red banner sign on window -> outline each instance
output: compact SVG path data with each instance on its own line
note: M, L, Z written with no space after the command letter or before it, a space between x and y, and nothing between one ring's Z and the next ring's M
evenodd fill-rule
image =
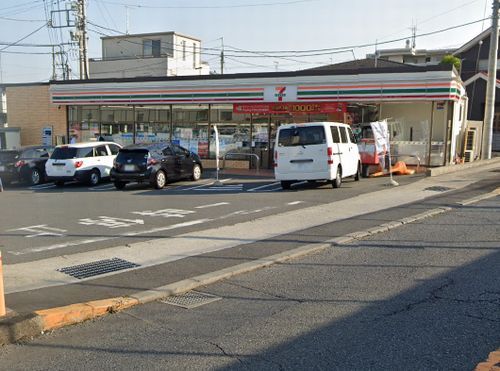
M326 113L337 113L341 112L343 113L347 112L347 104L342 102L328 103L323 102L317 103L301 103L286 102L284 103L253 103L233 104L233 112L243 114L303 114Z

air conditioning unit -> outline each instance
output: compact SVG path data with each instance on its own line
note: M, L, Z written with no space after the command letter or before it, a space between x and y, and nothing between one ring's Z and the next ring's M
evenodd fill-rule
M464 162L470 162L474 161L475 156L476 140L476 136L477 132L476 128L469 128L466 132L465 138L464 149Z

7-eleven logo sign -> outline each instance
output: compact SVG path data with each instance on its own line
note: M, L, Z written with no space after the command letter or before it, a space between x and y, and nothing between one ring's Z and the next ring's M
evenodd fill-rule
M275 87L275 92L274 96L277 98L278 102L282 102L284 97L286 97L286 86Z

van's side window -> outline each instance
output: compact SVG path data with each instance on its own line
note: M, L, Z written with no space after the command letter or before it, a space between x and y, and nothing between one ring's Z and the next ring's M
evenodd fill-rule
M354 135L351 129L349 128L348 127L348 132L351 143L357 143L356 137Z
M339 127L341 138L341 142L344 143L348 143L347 134L346 128L344 127Z
M338 127L334 126L333 126L331 127L330 127L332 135L333 143L340 143L340 138L338 130Z

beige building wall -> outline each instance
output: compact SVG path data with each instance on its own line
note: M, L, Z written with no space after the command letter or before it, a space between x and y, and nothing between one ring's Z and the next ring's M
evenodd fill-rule
M66 136L66 107L54 105L50 103L49 90L49 84L39 85L8 86L6 89L7 105L7 120L10 127L17 127L21 128L21 145L37 145L42 143L42 128L52 126L53 130L53 144L56 144L56 137Z

